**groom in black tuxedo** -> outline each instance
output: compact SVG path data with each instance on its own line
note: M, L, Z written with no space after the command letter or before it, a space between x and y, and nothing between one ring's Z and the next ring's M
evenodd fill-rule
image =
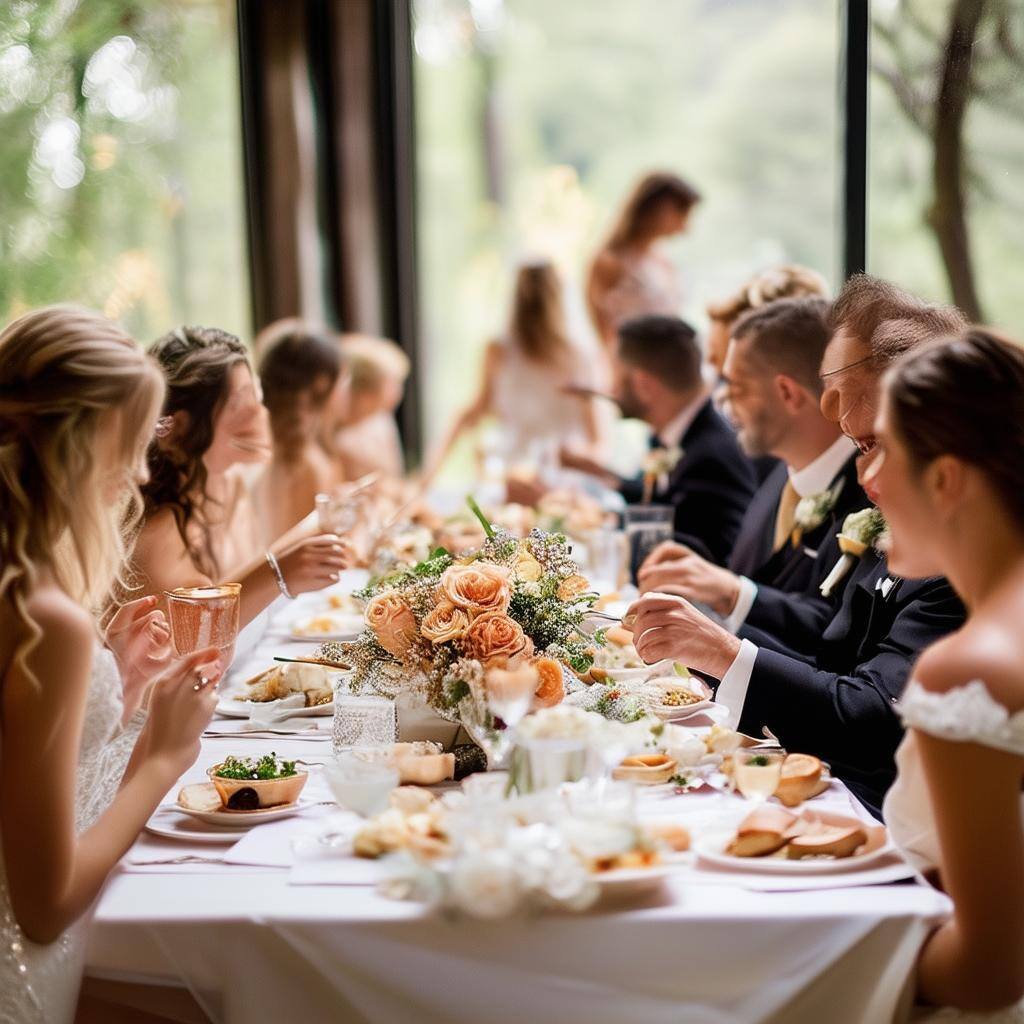
M769 729L787 749L819 755L873 813L880 816L883 797L895 775L894 753L904 731L896 708L913 661L922 649L963 624L964 609L948 582L942 578L908 581L890 576L883 554L869 549L850 577L839 608L812 655L788 648L784 639L745 625L736 637L676 596L651 593L634 604L636 647L648 663L670 656L720 680L716 699L730 710L729 724L751 735ZM821 367L823 414L838 424L861 450L860 480L871 498L871 466L875 451L874 424L881 375L888 364L905 351L925 341L956 333L965 323L956 309L928 305L876 278L861 274L847 282L830 315L832 336Z
M820 585L840 552L832 541L846 515L869 504L856 479L856 446L819 409L822 387L818 371L829 339L827 320L830 304L823 298L781 299L742 317L735 326L724 364L725 404L738 429L738 440L747 456L773 455L780 461L755 494L745 514L726 569L716 566L683 546L669 542L655 550L639 572L640 592L654 591L675 594L707 606L735 633L745 622L787 639L792 646L811 651L834 613L840 589L831 601L820 594Z
M618 329L619 344L615 361L614 397L624 416L643 420L651 429L650 447L653 455L678 452L678 460L656 479L650 501L675 507L675 535L702 555L718 563L725 563L756 485L752 464L742 453L733 430L714 407L702 375L702 358L695 330L676 316L648 315L627 320ZM619 491L630 505L644 501L644 477L623 479L585 457L563 451L562 465L596 476L608 487Z

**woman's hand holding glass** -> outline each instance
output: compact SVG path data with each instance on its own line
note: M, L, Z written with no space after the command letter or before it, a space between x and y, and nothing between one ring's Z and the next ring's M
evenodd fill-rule
M277 561L289 592L293 595L322 589L338 581L342 571L355 563L355 555L351 544L346 538L333 534L321 534L316 536L300 539L277 554Z
M164 765L172 781L185 772L196 760L200 751L200 737L213 715L217 702L217 684L223 672L217 648L207 648L189 654L171 663L152 683L148 717L138 743L143 747L146 760Z

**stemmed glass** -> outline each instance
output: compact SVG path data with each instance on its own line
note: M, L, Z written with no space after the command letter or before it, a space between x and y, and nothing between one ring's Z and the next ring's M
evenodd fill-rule
M780 780L783 763L787 752L778 748L741 748L733 753L733 776L736 787L747 800L756 803L763 803L774 794Z

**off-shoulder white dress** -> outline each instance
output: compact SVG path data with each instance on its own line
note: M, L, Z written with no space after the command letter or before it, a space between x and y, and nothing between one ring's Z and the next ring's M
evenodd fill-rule
M43 946L27 940L17 923L11 907L4 862L0 855L0 1024L69 1024L73 1020L83 967L86 935L92 911L75 922L54 942ZM145 716L137 714L123 730L120 725L123 708L121 679L113 656L107 649L97 647L90 683L80 746L76 792L76 825L79 833L90 827L110 805L117 791Z
M975 681L940 694L928 690L911 680L901 701L900 710L908 731L896 754L897 777L885 800L883 814L893 841L920 871L936 869L941 862L938 838L923 770L918 752L914 730L955 742L970 742L1024 756L1024 711L1011 714L992 697L983 682ZM950 1021L959 1024L1024 1024L1024 1007L1023 1003L992 1014L966 1013L948 1008L916 1012L914 1022Z

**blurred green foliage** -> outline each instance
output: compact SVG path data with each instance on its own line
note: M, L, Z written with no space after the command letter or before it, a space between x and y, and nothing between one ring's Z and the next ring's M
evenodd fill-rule
M0 295L0 317L6 320L26 308L54 301L82 302L120 319L145 343L180 322L211 324L248 335L249 313L234 6L229 0L194 0L160 3L149 0L15 0L0 7Z

